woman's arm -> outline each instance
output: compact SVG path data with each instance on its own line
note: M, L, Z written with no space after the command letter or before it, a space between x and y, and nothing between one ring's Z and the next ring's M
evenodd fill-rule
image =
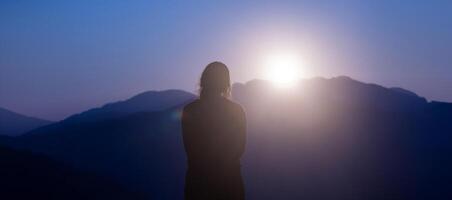
M190 114L186 108L184 108L182 112L181 122L182 128L182 135L184 147L186 154L188 158L192 157L193 153L195 150L195 141L193 141L193 125L194 127L192 120L190 116Z
M237 157L240 159L243 154L245 150L247 134L247 125L246 116L244 111L243 108L239 107L238 118L237 116L238 121L237 136Z

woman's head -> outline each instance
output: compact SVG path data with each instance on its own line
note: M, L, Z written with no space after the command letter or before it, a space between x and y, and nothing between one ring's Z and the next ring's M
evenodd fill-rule
M220 62L213 62L208 64L204 70L201 76L200 83L200 98L204 98L208 96L221 96L228 97L230 92L230 80L229 71L226 65Z

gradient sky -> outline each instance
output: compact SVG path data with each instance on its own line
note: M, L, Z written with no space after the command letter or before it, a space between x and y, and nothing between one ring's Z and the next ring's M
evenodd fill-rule
M20 113L52 120L59 120L71 114L109 102L124 99L143 91L175 88L195 92L200 73L205 65L214 60L221 60L230 67L233 81L242 82L262 77L262 59L276 52L295 52L302 58L305 77L318 76L328 77L346 75L358 80L375 83L389 87L402 87L413 91L431 100L452 101L452 1L346 1L333 3L325 1L272 1L238 2L196 1L82 0L0 0L0 106Z

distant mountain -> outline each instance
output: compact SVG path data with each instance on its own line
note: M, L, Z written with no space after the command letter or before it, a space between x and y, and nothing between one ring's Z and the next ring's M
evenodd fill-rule
M125 189L120 185L108 179L90 173L77 171L71 167L67 166L43 156L33 154L28 152L13 150L8 148L0 147L0 164L1 168L0 173L0 189L2 199L72 199L76 200L81 199L114 199L119 200L140 199L144 199L144 196L137 194Z
M13 112L3 108L0 108L0 135L17 136L22 134L33 129L53 123L50 121L45 120L27 116Z
M260 80L254 80L244 84L236 83L233 87L233 98L245 104L266 103L271 108L283 99L287 99L292 102L294 107L306 107L306 103L324 104L329 107L332 105L337 108L369 108L378 109L383 111L400 112L404 111L411 112L420 111L425 108L428 104L425 98L417 96L415 93L399 88L387 88L374 84L363 83L344 76L329 79L321 78L315 78L302 81L294 88L282 89L272 87L268 81ZM261 110L266 109L257 108Z
M113 119L120 117L125 116L129 114L140 112L144 112L157 111L167 109L176 105L182 104L189 101L194 99L195 95L184 91L178 90L166 90L162 91L150 91L139 94L129 99L122 101L107 104L99 108L90 109L90 110L71 116L64 120L65 123L71 123L90 122L102 120Z
M241 84L234 84L232 98L244 106L247 115L248 127L247 149L242 164L245 181L247 199L312 199L316 200L331 199L451 199L452 165L452 103L429 102L411 92L401 89L393 89L360 82L347 77L327 78L315 78L301 81L294 88L276 88L268 81L256 80ZM181 104L149 112L138 112L109 119L80 121L76 123L59 122L43 128L36 129L20 137L2 139L3 143L16 148L27 149L44 154L72 166L110 177L131 189L147 193L151 199L182 199L185 168L185 159L180 130L180 109L186 102L181 100Z
M394 88L389 88L392 90L403 94L410 95L415 97L419 97L417 94L411 91L401 88L397 87L392 87Z

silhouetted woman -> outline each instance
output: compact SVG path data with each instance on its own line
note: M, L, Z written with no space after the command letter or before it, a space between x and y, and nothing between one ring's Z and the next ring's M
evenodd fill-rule
M217 62L212 62L203 71L200 82L200 98L192 102L184 107L182 118L182 124L183 140L188 160L188 168L186 176L185 189L185 200L240 200L244 199L244 186L241 173L240 159L244 151L246 136L246 123L245 114L241 106L233 102L228 99L230 92L230 83L229 70L223 63Z

